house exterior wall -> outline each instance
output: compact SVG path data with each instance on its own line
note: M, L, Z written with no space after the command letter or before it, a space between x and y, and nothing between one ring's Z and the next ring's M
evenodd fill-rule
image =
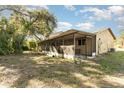
M114 48L114 39L112 35L111 34L108 29L107 30L98 32L96 34L96 55L106 53L109 51L110 51L111 48Z
M78 39L81 39L79 38L77 39L76 37L75 44L74 46L74 40L73 38L69 39L71 38L67 39L61 38L54 39L56 40L47 41L41 44L42 46L42 51L48 55L49 56L55 56L59 57L58 56L66 58L74 59L75 57L84 56L82 55L86 56L84 55L91 56L93 52L94 50L95 52L95 46L94 48L95 44L94 41L94 37L92 38L87 38L86 41L86 45L78 45ZM55 45L52 45L52 42L56 42ZM78 52L78 51L81 53L76 54L74 54ZM58 41L60 44L59 46L57 43ZM60 42L61 41L63 42Z

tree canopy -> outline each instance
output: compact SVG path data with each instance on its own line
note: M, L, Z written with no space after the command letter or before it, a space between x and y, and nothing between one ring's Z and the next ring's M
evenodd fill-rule
M34 34L36 37L36 34L41 34L45 36L47 36L51 33L52 33L54 29L57 25L56 23L57 21L55 16L47 10L46 9L34 10L29 10L24 6L1 6L0 9L0 11L6 10L10 10L14 12L12 13L11 17L13 17L18 24L19 25L23 26L22 29L23 27L23 31L25 31L29 34L30 32L30 34ZM15 22L16 28L18 27L16 23Z
M41 39L38 35L40 34L46 37L53 32L54 28L58 25L56 24L57 22L56 17L51 13L47 10L46 9L34 10L29 10L25 7L27 6L10 6L8 5L4 6L0 6L0 12L5 11L3 10L7 10L11 11L11 13L10 18L1 17L0 24L0 29L1 33L5 33L0 35L2 35L1 40L4 38L4 40L10 40L5 42L7 43L8 42L12 42L10 43L12 44L8 45L9 46L11 45L12 51L10 52L20 53L18 52L22 51L22 45L24 40L27 35L32 35L36 37L37 39L41 41ZM0 48L4 47L3 46L3 44L1 44ZM2 13L1 16L3 16Z

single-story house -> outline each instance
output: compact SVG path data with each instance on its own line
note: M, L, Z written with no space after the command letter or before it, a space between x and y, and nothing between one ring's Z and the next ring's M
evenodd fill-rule
M115 37L111 29L109 28L105 29L103 29L97 32L93 33L82 31L77 30L73 29L67 30L69 31L55 33L50 35L47 39L42 41L41 44L42 52L43 52L50 56L58 56L66 58L70 58L74 59L74 58L78 57L82 58L83 57L99 55L100 54L105 53L111 50L111 48L114 48L114 42L116 38Z

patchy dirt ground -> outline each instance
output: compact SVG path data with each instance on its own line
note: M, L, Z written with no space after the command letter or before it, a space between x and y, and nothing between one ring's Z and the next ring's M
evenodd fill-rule
M91 60L87 60L83 62L80 64L75 64L73 61L65 59L59 58L52 58L41 55L18 55L4 56L0 56L0 87L31 87L35 88L42 87L49 87L47 88L56 87L77 87L81 88L90 87L124 87L124 53L122 52L116 52L118 53L114 53L99 57L96 59Z

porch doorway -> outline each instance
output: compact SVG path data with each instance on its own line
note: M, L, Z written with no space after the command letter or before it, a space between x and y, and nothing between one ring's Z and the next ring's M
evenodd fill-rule
M78 56L92 56L92 38L88 38L82 37L84 38L77 38L76 40L75 51L75 55Z

